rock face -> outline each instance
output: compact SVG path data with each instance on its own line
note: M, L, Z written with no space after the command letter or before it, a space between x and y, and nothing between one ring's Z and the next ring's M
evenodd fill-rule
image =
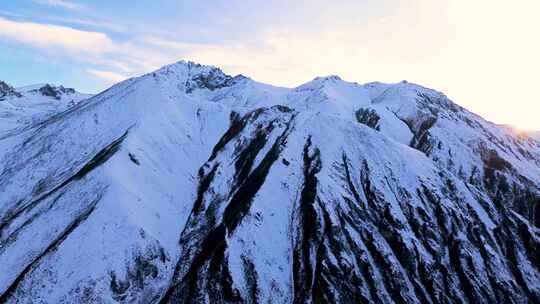
M294 89L275 88L241 76L231 77L215 68L182 61L138 78L127 80L46 120L0 140L0 265L10 270L0 272L0 302L9 303L343 303L540 303L540 143L488 122L453 103L441 93L406 82L395 84L372 83L363 85L346 82L335 76L321 77Z
M17 97L21 97L21 94L15 91L15 89L6 83L2 81L0 81L0 101L2 101L11 96Z
M38 91L44 96L46 96L51 97L55 99L60 100L62 94L74 94L76 93L74 89L70 88L65 88L62 86L56 87L52 86L49 84L45 84L44 86L36 90Z

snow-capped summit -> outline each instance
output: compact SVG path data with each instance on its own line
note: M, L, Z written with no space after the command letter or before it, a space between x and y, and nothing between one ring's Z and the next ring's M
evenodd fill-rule
M222 70L216 67L198 64L190 61L180 61L176 63L164 66L155 72L151 73L152 76L163 80L176 82L181 87L185 90L186 93L190 93L195 90L202 89L214 90L216 89L230 86L241 80L246 79L245 76L240 75L233 77L222 72Z
M24 122L24 126L0 136L0 264L10 271L0 271L0 302L77 303L426 303L540 303L540 299L540 142L489 122L455 104L442 93L410 83L385 84L381 83L357 84L333 76L317 78L294 89L269 86L244 77L227 75L217 68L181 61L140 77L130 79L43 120Z
M336 82L343 81L339 76L335 75L330 75L326 76L316 77L310 82L315 83L321 83L332 82Z
M317 77L310 81L295 88L294 90L297 91L310 91L319 90L325 87L326 86L331 86L339 83L343 83L344 82L339 76L335 75L333 75L329 76Z

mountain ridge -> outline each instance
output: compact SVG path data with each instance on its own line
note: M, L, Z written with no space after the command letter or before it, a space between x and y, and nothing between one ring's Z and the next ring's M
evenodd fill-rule
M540 246L540 143L488 122L453 103L442 93L405 82L394 84L346 82L334 76L317 78L292 90L263 84L242 76L230 76L215 67L180 62L122 83L0 140L0 265L9 265L12 272L0 274L0 302L36 301L51 302L235 303L240 302L307 303L320 302L441 303L540 302L540 265L536 254Z

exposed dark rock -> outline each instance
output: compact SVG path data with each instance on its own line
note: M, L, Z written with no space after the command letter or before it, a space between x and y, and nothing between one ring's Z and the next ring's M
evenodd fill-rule
M356 111L356 117L358 122L366 125L376 130L380 130L380 129L379 123L380 117L374 109L363 109L363 108Z
M437 121L437 117L428 117L423 120L419 122L411 122L407 123L410 129L414 135L412 140L410 146L425 153L429 155L435 144L433 140L429 131Z
M62 95L67 95L74 94L75 90L71 88L65 88L61 86L56 87L49 84L45 84L44 86L36 90L44 96L50 97L56 99L56 100L60 100Z
M15 89L6 83L2 81L0 81L0 101L4 100L5 98L10 96L21 97L22 95L16 91L15 90Z
M289 114L289 119L282 122L272 119L258 123L256 119L264 113L272 112L274 108L257 110L247 114L242 118L237 115L232 115L231 126L215 147L209 161L199 171L199 184L197 196L189 222L180 239L180 244L184 249L184 255L178 262L172 284L161 299L161 303L190 303L200 301L207 293L211 302L226 303L237 303L245 301L233 286L228 263L226 238L234 231L248 213L253 199L264 182L269 171L278 158L295 115ZM228 196L212 193L211 185L222 164L217 161L220 153L227 145L233 146L237 157L234 163L235 173ZM278 127L282 131L276 138L257 166L253 167L255 157L259 155L267 143L267 139ZM241 143L239 138L248 122L256 125L255 134L248 143ZM215 204L224 203L223 197L231 197L224 210L221 224L216 222L213 212ZM255 271L245 259L246 275L251 281L256 278ZM258 288L253 281L250 286L250 301L256 301ZM282 107L277 111L289 113L288 108Z
M140 165L140 161L137 158L133 153L128 153L128 155L130 159L134 164L139 165Z
M133 260L133 263L126 266L126 275L124 279L121 279L117 277L116 273L112 272L110 274L110 287L113 297L116 301L123 301L132 302L145 287L150 282L159 276L159 269L157 265L166 261L163 255L163 249L159 247L149 247L146 252L138 254Z
M318 181L316 175L321 170L320 151L316 148L312 147L311 137L308 138L304 146L303 158L304 162L304 184L301 193L299 204L300 225L298 234L299 238L297 242L293 253L294 297L294 303L303 303L308 302L311 297L311 287L314 283L315 267L312 263L314 252L316 247L315 243L319 238L321 231L320 221L316 209L317 185ZM309 150L313 148L313 152Z
M186 93L192 93L194 90L201 89L215 90L218 89L232 86L237 83L247 78L242 75L238 75L233 77L225 74L218 68L213 68L207 73L197 73L192 76L186 83L186 88L185 86Z

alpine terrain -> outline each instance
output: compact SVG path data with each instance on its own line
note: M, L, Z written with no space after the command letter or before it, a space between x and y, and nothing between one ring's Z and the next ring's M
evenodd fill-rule
M240 75L231 77L217 68L181 61L140 77L126 80L93 97L50 85L15 89L1 82L0 91L0 303L540 303L540 141L489 122L450 101L443 93L404 81L396 84L346 82L336 76L320 77L293 89L269 86Z
M71 88L65 88L62 86L56 86L49 84L38 84L20 88L15 88L0 80L0 138L7 131L21 127L30 127L54 114L62 111L74 105L84 99L91 97L91 95L80 93Z

